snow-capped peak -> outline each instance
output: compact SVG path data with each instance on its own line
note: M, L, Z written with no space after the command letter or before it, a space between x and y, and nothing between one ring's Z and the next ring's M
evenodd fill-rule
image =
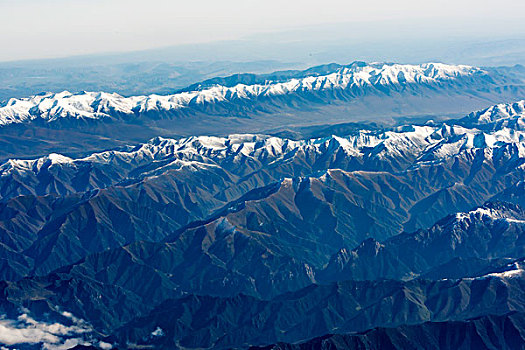
M494 129L500 129L504 127L511 127L518 130L525 130L525 100L521 100L513 103L509 103L499 104L471 113L460 121L464 124L472 126L477 126L486 128L490 127Z
M518 212L514 212L513 209L505 208L501 208L497 207L497 203L494 207L494 205L490 205L477 208L468 212L464 212L456 213L455 218L453 218L453 225L470 225L471 222L479 220L484 221L504 221L510 224L519 225L525 225L525 220L522 220L522 213Z
M22 123L37 119L42 119L49 122L62 118L89 119L118 118L131 118L137 115L154 111L170 112L197 105L244 100L290 94L297 92L316 91L335 89L361 88L365 86L380 87L413 84L434 84L445 81L453 80L462 76L469 76L484 73L481 69L469 66L432 63L413 65L374 63L372 64L354 64L342 67L329 74L293 78L283 81L270 81L260 84L239 84L232 86L213 85L198 91L187 91L165 96L156 95L125 97L115 93L95 92L83 92L74 94L67 91L56 93L48 93L20 99L10 99L0 107L0 126L16 123Z

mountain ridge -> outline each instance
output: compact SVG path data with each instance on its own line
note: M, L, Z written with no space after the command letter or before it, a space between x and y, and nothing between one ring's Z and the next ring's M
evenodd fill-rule
M327 75L306 75L281 81L266 81L262 84L245 85L241 83L231 86L214 85L196 90L184 90L178 94L163 96L159 95L124 97L114 93L110 94L102 92L85 92L78 94L72 94L66 91L59 93L38 95L25 99L10 99L0 107L0 125L28 122L38 118L51 123L60 118L93 119L133 116L154 111L165 111L180 110L194 105L277 96L298 92L332 90L358 89L368 86L397 86L413 84L436 84L457 78L488 74L481 69L468 66L456 66L432 63L417 66L411 65L383 64L354 64L341 67ZM305 74L312 73L312 69Z

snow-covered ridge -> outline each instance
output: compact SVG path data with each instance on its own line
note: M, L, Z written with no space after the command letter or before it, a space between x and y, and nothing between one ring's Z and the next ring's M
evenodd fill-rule
M336 136L296 141L282 138L263 135L245 134L235 134L227 137L197 136L179 139L173 139L158 137L153 139L146 143L120 150L113 150L96 153L83 158L73 159L57 154L53 154L33 160L25 160L11 159L0 165L0 176L4 176L13 171L21 171L38 172L42 167L59 166L77 166L83 163L110 164L115 163L126 163L135 165L157 161L163 161L167 159L190 161L213 164L224 159L236 159L243 157L255 159L264 158L277 160L289 153L298 151L309 153L322 154L337 149L343 149L348 156L357 157L363 157L363 149L385 145L385 149L391 151L411 149L415 151L428 146L432 141L429 137L436 129L428 126L417 126L408 131L390 131L379 133L373 131L363 130L355 135L344 137Z
M489 132L457 126L444 125L439 127L427 126L411 126L383 132L364 130L345 137L334 136L296 141L272 136L248 134L230 135L229 137L195 136L181 139L155 138L146 143L121 149L99 152L83 158L73 159L57 154L53 154L33 160L22 160L12 159L0 165L0 177L14 173L38 172L43 168L56 167L79 167L83 164L97 164L101 166L137 167L154 162L165 162L170 159L170 166L202 166L206 164L213 166L220 165L223 160L234 163L243 159L263 160L268 163L282 161L288 157L300 153L315 156L343 153L348 159L353 158L364 162L375 159L387 163L392 162L413 162L407 169L413 169L449 159L464 154L465 158L471 159L471 150L484 149L487 160L493 157L496 149L512 146L516 157L525 161L525 132L505 128L501 130Z
M197 136L179 139L173 139L157 137L145 143L134 146L127 146L74 159L57 154L30 160L11 159L0 165L1 200L22 194L34 193L34 188L38 188L39 193L74 193L121 184L125 185L160 176L170 176L193 177L195 172L203 174L214 173L243 178L266 169L281 169L286 176L289 167L301 166L305 175L319 176L321 181L332 181L331 168L349 172L372 171L396 173L425 171L444 164L447 168L454 163L463 171L486 164L488 168L511 168L519 172L525 170L525 132L507 127L487 130L474 127L444 124L439 126L428 126L409 125L397 127L387 131L361 130L346 136L334 136L302 140L293 140L265 135L245 134L231 135L227 137ZM468 224L473 216L481 213L469 213L453 219L452 224ZM43 182L49 187L38 187ZM84 179L82 183L77 182L79 178Z
M478 74L486 74L481 69L469 66L434 63L415 65L373 63L365 65L351 65L340 68L330 74L318 76L312 76L284 81L250 85L240 84L230 87L217 85L202 90L185 92L164 96L156 95L124 97L115 93L95 92L85 92L74 94L67 92L42 94L27 98L9 100L0 107L0 126L16 123L23 123L39 118L49 122L60 118L99 119L115 117L123 118L153 111L172 111L204 104L289 94L296 92L336 89L359 88L367 86L385 86L415 84L432 84Z
M490 127L494 128L511 127L520 130L525 130L525 100L521 100L513 103L499 104L474 112L473 112L461 120L463 124L472 125L476 125L482 127Z
M525 225L525 220L517 219L511 216L510 217L508 213L504 213L499 210L493 208L487 207L480 207L475 209L468 212L462 212L456 214L455 219L458 223L463 223L472 221L477 219L494 220L503 220L512 223L521 225Z
M181 139L155 138L146 143L92 154L86 157L74 159L57 154L53 154L33 160L12 159L0 164L0 179L7 179L13 176L22 179L52 172L59 177L66 176L62 171L72 174L89 169L111 169L113 183L126 179L160 174L167 170L184 170L197 171L204 168L238 167L247 171L286 162L296 157L305 159L313 165L318 161L326 162L325 166L346 169L346 162L351 162L350 170L377 170L394 172L415 171L453 159L470 165L475 157L477 162L488 162L494 166L511 166L525 170L525 131L509 127L488 130L460 125L443 124L439 126L426 126L409 125L397 127L389 131L363 130L344 137L335 136L302 140L294 140L264 135L244 134L232 135L228 137L196 136ZM509 113L508 120L521 117Z

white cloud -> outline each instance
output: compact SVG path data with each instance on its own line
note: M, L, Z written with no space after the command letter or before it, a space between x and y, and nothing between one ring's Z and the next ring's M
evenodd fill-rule
M62 315L71 321L71 325L66 325L56 322L51 323L36 320L29 315L25 309L23 313L15 320L6 319L0 316L0 343L10 347L22 344L41 344L42 348L48 350L56 350L69 349L77 345L90 345L94 342L90 340L93 329L84 321L67 312L62 312ZM110 349L112 345L98 341L94 343L102 349ZM1 350L7 349L3 346Z
M114 347L110 344L102 341L99 341L97 345L99 347L103 350L108 350L113 348Z
M151 336L156 337L163 337L165 334L163 330L161 329L163 328L157 327L151 334Z

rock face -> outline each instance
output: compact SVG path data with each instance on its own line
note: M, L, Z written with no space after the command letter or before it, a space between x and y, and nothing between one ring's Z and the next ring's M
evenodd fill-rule
M259 346L280 349L308 348L337 349L420 348L428 343L430 348L520 348L524 346L525 280L525 132L523 125L524 102L502 104L442 123L412 124L387 128L357 128L346 135L300 139L254 134L176 138L156 137L144 143L76 156L53 153L32 160L7 159L0 166L0 328L15 333L16 327L37 328L40 324L57 339L75 335L73 346L96 347L216 348L223 349ZM292 77L284 75L269 82L255 75L208 81L179 94L204 95L180 109L255 99L240 94L239 81L246 86L267 86L267 97L350 89L359 82L361 88L408 90L425 83L440 91L462 79L488 78L488 72L470 67L375 65L354 64L348 67L327 67ZM73 95L56 102L46 114L92 105L70 102L84 95ZM30 127L37 119L29 117L17 126ZM75 328L59 333L55 324ZM221 97L207 94L216 91L231 91ZM106 104L99 105L100 114L112 109ZM129 99L118 97L123 107ZM35 342L26 347L48 345Z

